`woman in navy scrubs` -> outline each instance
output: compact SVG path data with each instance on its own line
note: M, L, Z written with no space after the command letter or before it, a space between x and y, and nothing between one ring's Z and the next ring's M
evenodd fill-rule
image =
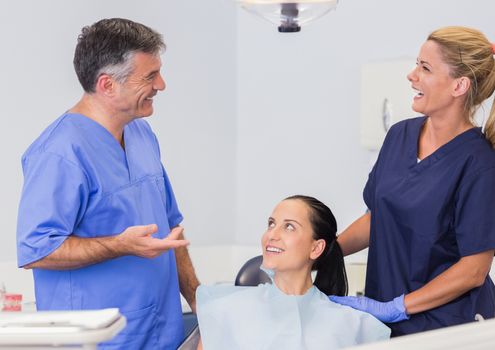
M493 94L495 87L494 47L480 31L462 27L446 27L433 32L422 46L414 69L407 77L416 93L412 108L425 116L399 122L390 129L364 190L364 196L369 212L358 219L339 236L338 241L345 255L351 254L369 246L365 297L331 297L332 300L371 313L391 327L393 337L473 321L480 316L490 318L495 317L495 287L488 274L493 259L495 244L495 103L491 109L484 132L476 126L473 117L479 105Z

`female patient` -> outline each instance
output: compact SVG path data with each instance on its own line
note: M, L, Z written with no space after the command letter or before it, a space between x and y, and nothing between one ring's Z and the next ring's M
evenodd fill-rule
M356 344L389 338L390 330L371 315L330 302L326 295L345 295L347 291L347 282L342 252L336 241L336 221L330 209L315 198L300 195L287 198L277 205L268 221L268 227L261 240L263 252L263 268L272 277L273 284L266 284L255 287L237 287L229 286L199 287L197 291L198 317L203 346L206 350L237 349L268 349L299 350L336 349ZM316 270L316 276L313 284L311 270Z

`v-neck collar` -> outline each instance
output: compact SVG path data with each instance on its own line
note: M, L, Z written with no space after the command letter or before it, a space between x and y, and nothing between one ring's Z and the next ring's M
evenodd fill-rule
M108 145L113 148L118 149L123 152L125 151L120 144L115 138L104 126L92 119L82 114L76 113L71 113L69 112L65 115L76 120L79 125L92 133L96 134L96 137Z
M426 122L428 117L418 118L418 122L415 129L412 134L413 138L412 146L410 152L409 158L411 159L411 168L419 172L420 171L446 156L449 153L469 141L479 137L482 135L480 127L473 127L461 133L440 147L432 153L418 162L419 140L422 128Z
M129 180L132 180L132 173L128 158L129 154L129 150L132 146L131 138L129 134L130 130L127 125L124 127L123 136L125 146L125 150L122 146L106 128L92 119L82 114L69 112L65 115L76 121L77 124L93 135L99 140L108 146L111 151L115 153L118 158L125 164L127 169Z

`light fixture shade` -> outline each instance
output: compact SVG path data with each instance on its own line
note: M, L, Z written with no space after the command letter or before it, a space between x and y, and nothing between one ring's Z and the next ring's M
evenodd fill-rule
M300 31L302 25L314 20L324 15L337 7L338 0L238 0L243 8L250 12L255 14L277 25L279 32L296 32Z

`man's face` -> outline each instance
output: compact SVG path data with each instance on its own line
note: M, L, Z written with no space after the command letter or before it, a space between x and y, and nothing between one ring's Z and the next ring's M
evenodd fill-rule
M116 83L116 107L119 113L123 115L127 118L133 119L141 117L149 117L153 112L153 97L160 91L164 90L166 85L160 73L161 61L159 56L140 52L137 52L133 58L134 68L132 73L123 84Z

